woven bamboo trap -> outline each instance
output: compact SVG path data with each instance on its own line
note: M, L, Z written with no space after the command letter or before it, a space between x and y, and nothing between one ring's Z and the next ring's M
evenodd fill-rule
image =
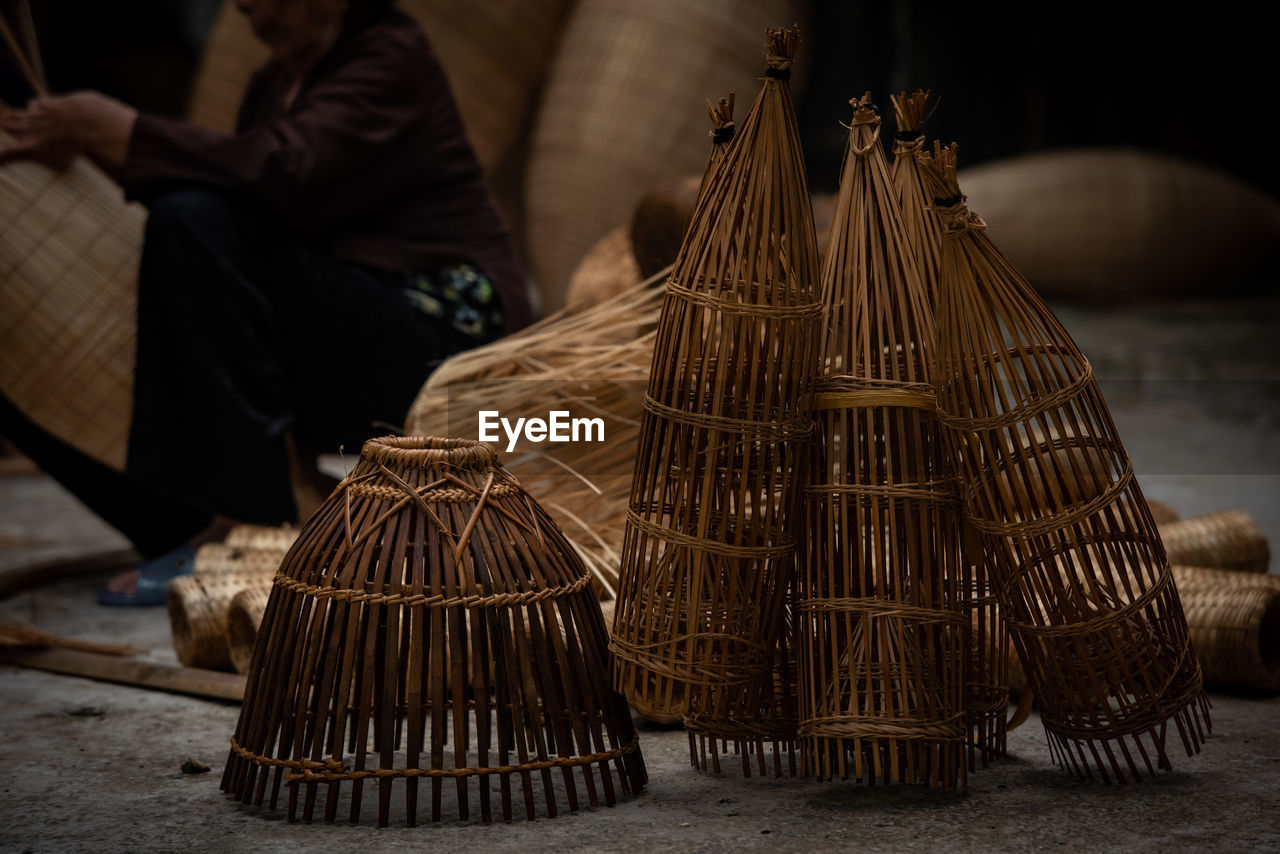
M998 605L988 566L990 556L983 550L972 526L966 524L959 593L968 613L964 705L968 735L970 769L988 765L991 759L1007 752L1009 693L1008 689L1009 647L1008 635L1000 623ZM925 138L922 128L928 114L929 92L919 91L891 96L898 130L893 142L892 179L902 206L904 229L918 261L928 306L936 315L938 278L942 228L931 207L932 196L926 191L915 154L924 150ZM950 465L950 453L941 456Z
M598 596L610 610L616 596L622 537L645 389L650 366L667 269L585 310L564 309L528 328L489 345L454 356L436 369L411 407L406 426L411 435L460 435L474 429L476 414L500 401L506 413L539 413L562 408L605 418L604 442L522 444L508 461L532 493L549 497L543 503L593 575ZM709 106L712 124L712 143L706 171L709 175L716 167L734 133L732 94Z
M800 670L799 740L808 775L892 782L926 782L952 791L965 785L963 686L967 616L960 601L961 532L955 484L945 464L941 427L934 411L930 376L933 318L916 255L909 241L880 138L881 121L868 96L852 101L854 113L822 278L826 320L813 405L817 431L803 498L806 535L800 558L798 607Z
M769 686L795 547L795 512L801 448L812 427L801 407L813 381L813 349L818 317L816 243L788 78L799 30L770 29L766 38L767 69L764 85L696 207L690 229L666 287L646 396L624 539L619 597L614 622L615 684L641 714L661 720L691 714L707 722L732 722L738 710L760 710Z
M1248 573L1267 573L1270 565L1270 549L1265 535L1251 516L1241 510L1227 510L1160 525L1158 529L1171 564L1216 567Z
M937 148L934 156L920 158L937 213L945 226L939 280L937 400L964 484L963 507L992 555L1001 610L1034 691L1055 760L1078 775L1140 779L1140 767L1170 769L1170 737L1192 754L1204 740L1209 718L1200 669L1189 642L1186 621L1158 534L1089 364L1051 311L985 235L983 220L968 211L955 179L954 148Z
M232 540L279 546L286 536L295 536L296 532L252 526L238 526L228 534L228 542L204 544L197 550L192 574L175 578L169 585L167 603L173 645L179 661L187 666L218 670L231 670L235 665L228 634L230 606L236 595L246 588L268 588L286 552L284 548L248 548L229 544Z
M489 445L461 439L383 439L366 442L360 462L304 527L277 575L253 658L245 699L221 786L244 803L276 805L282 784L288 787L288 817L335 819L341 806L354 823L362 816L365 781L376 781L377 822L389 823L393 798L410 826L429 805L430 820L439 821L446 811L468 821L475 803L486 823L496 814L510 821L518 796L528 818L617 801L619 794L638 791L645 781L644 767L625 701L608 686L607 632L586 571L559 530L502 466Z

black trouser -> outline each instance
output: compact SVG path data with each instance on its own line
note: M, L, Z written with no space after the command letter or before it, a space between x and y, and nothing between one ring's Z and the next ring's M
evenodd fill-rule
M434 366L451 354L483 343L413 309L401 292L404 277L338 259L295 240L214 191L183 188L151 202L139 280L137 362L134 411L125 475L105 467L38 429L6 402L0 409L4 432L47 471L130 539L142 555L151 557L177 546L208 525L214 514L261 523L293 521L296 516L285 439L288 432L304 447L357 456L362 441L402 424L411 402Z

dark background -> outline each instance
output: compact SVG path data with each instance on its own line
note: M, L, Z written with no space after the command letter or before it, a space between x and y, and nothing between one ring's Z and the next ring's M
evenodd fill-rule
M1280 184L1267 130L1275 108L1278 48L1269 27L1242 2L1199 4L1194 14L1176 13L1171 5L1103 3L858 2L817 0L803 46L814 64L799 111L813 189L834 189L846 134L837 122L849 120L848 99L870 89L885 116L891 116L888 92L922 87L942 97L927 130L931 136L959 142L962 166L1023 152L1064 146L1137 145L1212 163L1280 197ZM152 112L182 116L204 39L219 0L32 0L51 86L56 92L92 86Z

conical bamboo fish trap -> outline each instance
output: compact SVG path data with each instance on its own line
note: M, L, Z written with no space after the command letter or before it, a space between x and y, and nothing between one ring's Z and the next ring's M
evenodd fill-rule
M971 526L966 525L960 593L968 611L964 705L970 745L969 767L987 766L991 759L1007 751L1009 640L999 620L998 605L988 569L989 559ZM942 235L941 226L931 207L931 195L926 192L915 154L924 150L925 138L922 128L928 114L929 92L919 91L891 96L898 129L894 139L892 177L903 211L903 222L908 238L917 256L930 310L936 314L938 277Z
M1034 692L1055 759L1078 775L1140 779L1139 766L1170 768L1170 735L1191 755L1204 740L1209 718L1200 669L1189 643L1186 622L1157 531L1088 363L1051 311L984 234L982 220L967 210L955 179L954 149L940 149L920 162L945 230L939 280L937 395L964 483L964 509L994 555L1001 610ZM1081 457L1103 462L1082 470Z
M413 435L455 435L474 430L477 414L500 401L506 413L540 414L559 407L605 418L604 442L522 444L509 461L533 493L552 497L543 503L593 574L602 603L612 602L616 595L621 543L642 409L663 292L656 284L666 279L670 268L586 310L565 309L530 327L495 343L451 357L434 372L409 411L406 430ZM733 94L708 104L712 123L712 144L705 172L714 172L733 136Z
M1170 563L1186 565L1216 567L1248 573L1267 573L1270 563L1270 549L1265 535L1251 516L1241 510L1226 510L1215 513L1160 525L1159 530Z
M880 137L881 122L868 95L852 101L854 112L832 228L822 269L825 325L813 404L816 433L804 495L805 534L798 579L800 682L799 740L807 774L888 782L926 782L950 791L965 785L963 684L967 616L960 598L961 528L955 484L945 463L942 436L929 383L934 333L932 312L915 253L908 239Z
M646 397L624 539L620 591L612 636L616 685L641 714L664 721L690 714L706 722L734 720L736 711L761 709L774 659L793 559L801 449L813 426L801 407L813 381L813 349L818 317L816 243L788 78L799 30L770 29L766 38L766 82L695 210L690 230L667 284Z
M1205 684L1228 690L1271 693L1280 692L1280 576L1172 564L1171 570L1185 611L1190 639L1202 667ZM1025 686L1025 675L1016 660L1010 670L1009 685L1019 693Z
M417 823L420 780L430 780L430 820L440 821L445 805L466 821L476 798L483 821L492 820L496 790L502 819L512 818L514 781L520 788L526 816L556 815L561 806L614 804L620 793L639 791L646 777L627 705L608 685L607 632L585 570L558 529L499 463L491 446L462 439L383 438L366 442L360 462L304 527L275 580L221 786L244 803L276 805L282 782L288 786L288 817L311 819L320 807L327 821L344 805L352 822L360 820L365 780L377 781L377 821L388 824L394 791L403 792L405 821Z

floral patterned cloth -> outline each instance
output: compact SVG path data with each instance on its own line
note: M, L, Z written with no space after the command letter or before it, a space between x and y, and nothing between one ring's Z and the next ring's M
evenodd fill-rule
M464 335L483 341L495 339L503 334L505 321L500 301L490 280L475 265L460 263L427 272L410 275L404 293L411 303L428 316L445 320Z

